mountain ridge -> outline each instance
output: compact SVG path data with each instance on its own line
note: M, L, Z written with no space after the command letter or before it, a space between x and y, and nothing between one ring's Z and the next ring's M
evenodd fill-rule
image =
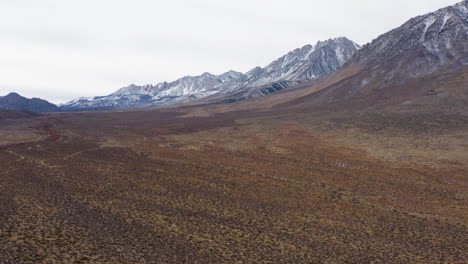
M149 84L141 86L135 85L124 87L109 95L89 98L81 98L73 100L61 106L63 111L121 109L142 108L171 105L187 102L217 94L227 94L243 88L254 88L276 83L280 81L284 84L292 85L301 81L305 81L321 77L337 70L359 49L359 45L344 37L320 41L315 45L308 45L298 48L275 60L263 68L258 66L245 73L237 72L232 70L219 75L215 75L207 72L197 76L186 76L172 82L164 82L153 85ZM270 92L276 92L273 88Z
M402 104L407 108L412 105L443 104L461 104L468 102L468 80L465 76L468 69L468 0L419 16L410 19L399 27L381 35L371 42L363 46L339 71L317 85L312 86L301 96L286 104L288 105L301 104L320 106L351 103L364 104L377 104L377 102L393 100ZM444 76L449 76L459 81L451 82L448 78L444 83L438 80Z
M20 95L16 93L12 92L5 96L0 97L0 109L9 110L25 110L33 112L58 112L59 108L55 105L47 101L42 99L36 98L29 99Z
M299 108L311 111L323 109L335 110L342 109L353 109L363 107L385 107L390 106L398 110L416 108L439 107L444 108L468 106L468 19L466 19L468 10L468 0L410 19L399 27L382 34L362 48L338 71L311 82L304 82L266 97L258 99L241 102L244 96L241 92L252 94L252 90L240 90L227 95L209 97L187 104L194 107L210 104L217 105L227 102L236 104L215 106L211 113L241 110L264 109L280 109ZM402 45L406 49L399 49Z

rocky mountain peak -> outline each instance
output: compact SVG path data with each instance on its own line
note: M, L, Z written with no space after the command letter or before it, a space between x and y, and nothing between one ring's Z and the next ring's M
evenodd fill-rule
M244 74L240 72L236 72L236 71L231 70L227 72L220 75L219 76L220 79L224 82L228 82L234 80L240 79L240 78L244 77Z
M18 94L18 93L12 92L3 97L5 99L19 99L23 97Z
M281 81L280 89L284 89L299 82L321 77L337 70L358 50L358 45L345 38L320 42L320 51L314 46L309 44L289 52L271 63L264 68L256 67L244 74L233 70L217 75L206 72L198 76L186 76L173 82L142 86L132 85L120 89L116 92L108 96L91 98L72 101L62 106L63 110L96 109L134 108L138 107L161 106L178 103L182 103L216 94L226 94L244 88L255 88ZM278 87L270 91L279 91Z
M383 63L407 51L418 47L427 52L433 55L442 63L457 55L452 53L458 53L464 49L468 38L468 1L466 0L451 6L440 9L434 12L413 18L408 21L400 27L382 35L363 47L349 63L361 63L366 65L371 68Z

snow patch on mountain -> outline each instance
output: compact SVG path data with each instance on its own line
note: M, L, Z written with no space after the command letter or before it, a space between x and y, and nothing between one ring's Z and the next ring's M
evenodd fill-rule
M424 42L425 40L428 29L432 26L437 19L434 17L430 17L424 21L424 29L421 36L421 41Z

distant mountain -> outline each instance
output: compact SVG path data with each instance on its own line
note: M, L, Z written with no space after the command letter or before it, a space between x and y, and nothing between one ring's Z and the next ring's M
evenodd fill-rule
M35 98L30 99L23 97L16 93L11 93L5 96L0 97L0 109L11 110L25 110L33 112L56 112L60 109L55 105L41 99Z
M239 83L236 82L245 76L241 73L231 71L218 76L209 73L205 73L200 76L187 76L170 83L165 82L154 85L148 85L142 86L132 85L120 89L110 95L90 98L80 98L67 103L61 106L61 109L65 111L84 110L98 110L121 109L141 108L166 105L186 102L211 95L225 89L234 90Z
M390 101L399 102L407 106L415 105L440 104L448 105L468 103L468 0L421 16L410 19L401 26L382 35L370 43L364 46L347 62L343 68L310 88L305 97L299 98L295 101L310 104L333 105L337 103L354 102L361 104L374 104L380 101Z
M315 46L307 45L299 49L292 51L263 68L257 67L245 73L230 71L220 75L205 73L199 76L187 76L170 83L165 82L154 85L148 85L142 86L132 85L123 88L107 96L88 98L80 98L60 106L63 111L86 110L123 109L152 107L183 103L210 96L231 93L241 90L243 95L235 100L261 96L280 90L303 81L319 78L334 72L342 67L344 63L354 55L360 46L345 37L319 42ZM270 87L262 90L261 87Z

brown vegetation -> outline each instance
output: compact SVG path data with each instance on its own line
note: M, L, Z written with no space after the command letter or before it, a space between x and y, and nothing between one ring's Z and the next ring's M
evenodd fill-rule
M467 186L468 116L465 112L377 112L372 109L341 112L308 112L300 110L257 112L233 112L206 117L194 117L190 107L176 112L165 110L117 112L55 114L43 118L27 119L17 123L0 123L0 132L15 127L31 134L31 140L8 149L0 150L0 255L1 263L442 263L466 263Z

